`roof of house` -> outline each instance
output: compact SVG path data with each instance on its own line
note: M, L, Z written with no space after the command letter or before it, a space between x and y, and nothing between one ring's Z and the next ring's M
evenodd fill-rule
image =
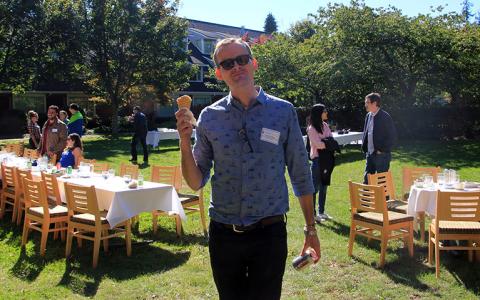
M200 33L202 33L213 36L211 38L217 39L216 35L228 35L220 38L235 36L242 37L246 32L250 38L257 38L261 35L266 33L265 32L246 28L242 27L236 27L232 26L213 23L191 19L187 19L189 23L189 28L196 30Z

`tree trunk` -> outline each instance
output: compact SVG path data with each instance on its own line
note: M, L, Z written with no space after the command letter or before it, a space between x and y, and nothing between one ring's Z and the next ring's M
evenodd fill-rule
M112 124L111 122L112 135L116 136L117 135L118 135L119 128L118 127L119 120L118 115L118 110L119 102L117 98L116 97L112 97L111 102L112 114L111 118Z

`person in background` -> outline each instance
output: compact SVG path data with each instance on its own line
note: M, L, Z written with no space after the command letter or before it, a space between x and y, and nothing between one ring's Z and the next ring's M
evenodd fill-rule
M30 110L27 115L27 129L30 137L29 140L29 148L32 149L38 149L38 147L41 141L41 129L39 125L38 124L38 113L32 110Z
M373 174L377 172L388 172L391 159L391 150L395 143L397 136L395 127L392 118L387 112L380 108L381 102L381 96L377 93L370 93L365 98L365 107L368 112L365 119L362 143L362 149L366 154L366 165L364 175L364 184L368 184L368 174Z
M310 123L307 129L307 133L310 143L310 152L309 154L312 161L311 169L313 182L315 189L313 197L314 208L316 204L317 193L318 195L318 213L315 217L315 221L319 223L332 217L325 213L325 207L327 188L330 183L330 174L323 174L327 171L326 165L331 165L331 161L325 161L330 159L334 155L318 155L328 151L325 142L321 140L332 137L332 133L326 121L328 120L327 110L323 104L316 104L311 108L310 117Z
M58 161L64 148L65 148L67 135L68 130L66 125L58 119L59 108L55 105L51 105L48 109L47 115L48 119L43 126L42 131L42 137L41 142L39 146L39 151L40 155L46 155L50 158L54 155L56 155L56 160Z
M132 137L131 144L131 159L132 163L137 163L137 143L140 142L142 146L143 150L143 164L148 166L148 151L146 143L146 138L148 130L146 116L141 112L141 108L138 106L134 106L133 113L129 120L133 122L134 128L134 133Z
M66 142L66 147L62 153L60 159L59 163L58 163L60 167L66 168L69 166L76 169L79 166L81 158L83 157L83 145L81 139L79 135L75 133L68 135Z
M84 121L83 116L79 110L80 110L79 106L77 104L73 103L69 105L69 110L71 114L71 116L67 125L68 125L68 131L70 134L73 133L77 133L80 137L83 135L83 131Z
M64 123L67 125L68 125L69 121L67 112L63 110L62 109L59 113L59 119Z
M187 109L183 108L176 112L177 126L180 138L181 161L183 174L189 186L197 191L210 180L210 170L214 168L211 180L212 190L209 211L210 218L209 233L209 244L210 260L214 279L220 299L280 299L286 259L288 254L286 222L285 215L289 209L289 199L285 173L287 166L294 193L298 198L305 220L303 230L305 235L301 255L305 254L307 250L313 249L317 254L312 257L315 262L320 258L320 245L315 226L312 195L314 191L304 143L295 109L291 103L267 94L262 88L254 85L254 74L258 67L257 60L253 58L250 46L240 39L228 38L218 42L213 55L216 77L226 83L230 90L229 95L204 109L201 113L197 124L195 144L191 149L191 136L193 128Z

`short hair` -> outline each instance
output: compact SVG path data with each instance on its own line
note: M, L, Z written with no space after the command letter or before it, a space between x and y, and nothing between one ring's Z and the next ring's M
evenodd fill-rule
M371 100L369 101L372 103L376 103L377 106L380 106L381 102L381 97L379 93L371 93L369 94L364 98Z
M56 111L57 115L59 114L59 107L55 105L50 105L48 108L48 110L52 109Z
M74 110L79 111L79 107L78 104L74 103L70 104L69 108Z
M63 114L67 116L68 118L68 115L66 111L64 110L60 110L59 114L62 115Z
M213 55L213 58L216 66L219 67L218 63L217 58L219 51L220 53L221 48L227 45L236 43L241 45L247 50L249 55L253 58L253 53L248 43L244 41L240 38L226 38L217 42Z
M134 106L133 110L136 111L141 111L141 110L140 106Z
M28 118L30 121L32 117L37 117L38 119L38 113L32 110L30 110L29 112L28 110L27 116L28 114Z

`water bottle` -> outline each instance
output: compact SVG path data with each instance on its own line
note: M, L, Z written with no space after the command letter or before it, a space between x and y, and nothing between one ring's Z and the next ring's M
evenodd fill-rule
M72 166L68 166L67 169L67 174L70 175L72 174Z
M139 188L143 187L144 181L143 175L141 174L138 175L137 184Z
M27 168L29 171L32 167L32 161L30 158L27 162Z

